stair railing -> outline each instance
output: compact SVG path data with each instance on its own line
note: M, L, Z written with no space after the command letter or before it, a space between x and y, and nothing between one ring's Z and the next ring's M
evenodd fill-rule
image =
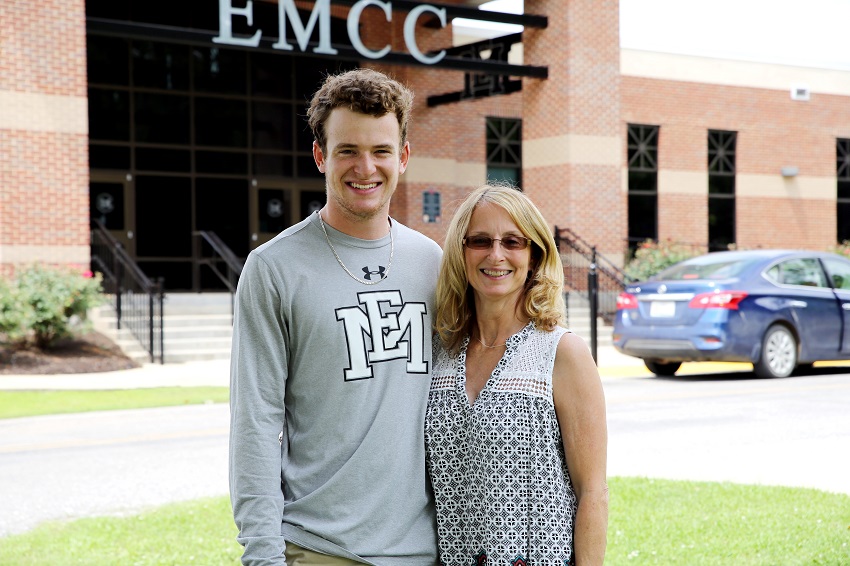
M555 241L564 262L565 281L570 293L576 294L591 304L592 292L590 280L595 273L596 282L596 312L591 312L592 320L599 316L607 323L611 323L616 313L616 298L630 279L621 268L596 251L596 247L587 242L569 228L560 228L555 225L554 232Z
M239 277L243 268L244 264L220 238L215 232L207 231L192 231L193 241L192 277L193 283L193 291L201 292L201 268L206 267L223 283L231 295L231 314L233 314L234 306L234 299Z
M119 241L112 236L100 220L94 219L92 223L91 238L91 263L92 271L102 272L104 292L112 297L112 306L116 314L117 329L126 328L139 342L149 355L152 363L164 363L164 333L163 328L164 290L162 277L153 281L144 274L138 265L129 255Z

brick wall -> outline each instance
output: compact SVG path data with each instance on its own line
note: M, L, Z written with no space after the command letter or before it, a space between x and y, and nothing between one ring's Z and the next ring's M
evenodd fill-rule
M10 274L16 265L33 262L89 264L89 238L85 18L83 0L48 0L37 2L4 2L0 8L0 34L3 38L3 47L0 51L0 272Z

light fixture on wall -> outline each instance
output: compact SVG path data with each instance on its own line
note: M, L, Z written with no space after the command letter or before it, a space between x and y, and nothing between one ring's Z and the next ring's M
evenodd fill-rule
M799 172L799 167L795 166L783 166L781 169L781 175L786 178L793 177L797 176Z

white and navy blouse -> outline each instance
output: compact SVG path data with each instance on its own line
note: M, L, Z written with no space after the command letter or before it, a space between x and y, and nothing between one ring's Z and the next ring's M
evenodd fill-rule
M465 338L457 356L451 357L435 337L433 367L425 434L428 465L436 501L440 563L444 566L472 566L567 565L573 563L573 529L576 510L576 497L571 484L552 396L552 375L557 345L566 330L560 327L551 332L538 329L530 322L525 328L508 339L505 353L474 403L470 405L465 388L466 358L469 337Z

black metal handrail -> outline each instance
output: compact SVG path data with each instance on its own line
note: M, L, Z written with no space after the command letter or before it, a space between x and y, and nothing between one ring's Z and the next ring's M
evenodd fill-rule
M571 293L576 293L591 304L591 290L588 276L591 272L595 273L598 287L596 295L597 312L591 314L592 320L599 316L607 323L611 323L616 313L616 298L630 279L622 269L596 251L596 247L587 242L569 228L560 228L556 226L554 230L555 241L564 262L565 282Z
M163 278L158 278L155 282L146 276L117 239L112 236L100 220L94 219L92 223L91 240L91 263L92 271L97 271L103 274L103 286L105 293L112 296L118 329L127 328L149 354L152 363L164 363L163 307L164 303Z
M206 266L225 286L231 294L231 313L233 309L233 303L239 277L243 268L244 264L220 238L213 231L193 231L193 258L192 263L193 291L201 292L201 267Z

